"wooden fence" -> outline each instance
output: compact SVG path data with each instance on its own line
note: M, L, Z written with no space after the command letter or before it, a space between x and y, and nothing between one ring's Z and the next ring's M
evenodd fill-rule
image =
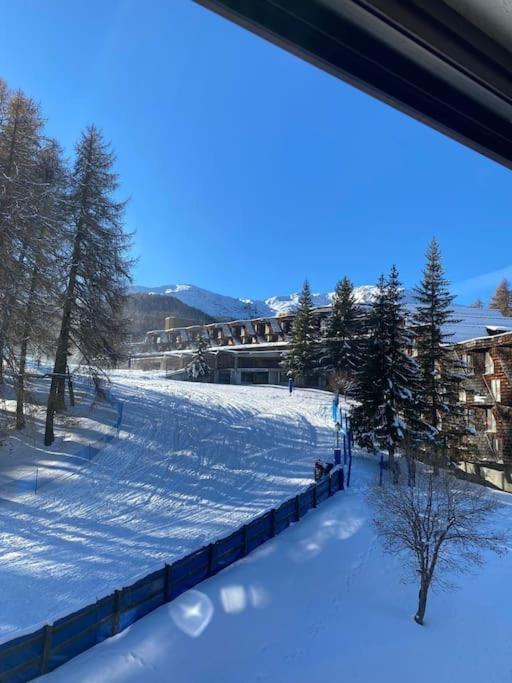
M124 588L88 606L34 632L9 641L0 645L0 683L22 683L55 669L89 648L116 634L158 607L172 600L194 586L245 556L263 543L286 529L291 523L299 521L304 514L344 487L343 470L339 469L281 505L256 518L228 536L208 545Z

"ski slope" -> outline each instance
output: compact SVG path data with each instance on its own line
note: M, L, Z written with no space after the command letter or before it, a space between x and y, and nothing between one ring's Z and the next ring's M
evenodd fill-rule
M83 683L165 683L170 680L183 683L328 683L339 680L354 683L509 683L512 678L511 645L512 615L507 606L507 592L512 572L512 555L487 557L483 569L455 578L459 591L431 595L424 628L414 624L412 617L416 608L417 586L404 583L400 558L384 555L370 523L371 513L366 497L367 487L378 479L377 463L365 458L355 458L351 488L327 501L296 524L245 558L137 622L127 630L83 654L41 680L56 683L79 681ZM511 536L511 496L496 493L503 504L493 521Z
M3 591L0 619L0 640L6 640L73 611L218 537L224 536L253 517L295 494L311 482L313 463L318 456L326 457L332 447L331 408L329 394L312 390L297 391L290 397L286 389L275 387L241 387L173 382L153 373L121 371L114 375L112 393L124 402L123 421L118 439L108 444L91 462L33 493L22 494L14 500L0 500L0 581Z

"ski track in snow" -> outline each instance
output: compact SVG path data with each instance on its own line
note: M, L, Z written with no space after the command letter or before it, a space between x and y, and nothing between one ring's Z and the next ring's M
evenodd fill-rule
M296 390L291 398L284 387L240 387L167 381L155 373L120 371L113 376L113 394L124 402L123 419L119 439L105 446L88 467L64 480L47 485L39 493L20 496L16 501L0 502L0 577L4 591L0 625L0 640L5 640L67 614L208 543L233 531L244 523L295 494L311 482L314 459L328 456L332 447L330 395L316 390Z

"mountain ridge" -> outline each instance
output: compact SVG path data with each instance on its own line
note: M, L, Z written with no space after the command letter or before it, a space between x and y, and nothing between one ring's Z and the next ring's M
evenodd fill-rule
M169 284L153 287L139 286L133 286L129 292L139 294L166 295L174 297L186 304L214 317L234 320L239 319L274 316L292 311L297 307L300 293L296 292L288 295L271 296L265 299L250 299L238 298L216 293L190 284ZM355 300L362 303L370 301L376 288L370 285L365 285L354 288ZM312 294L314 306L329 306L334 292L321 292Z

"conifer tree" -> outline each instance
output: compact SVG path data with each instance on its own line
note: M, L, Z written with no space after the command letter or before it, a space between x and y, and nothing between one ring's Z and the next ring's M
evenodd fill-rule
M11 349L12 368L16 376L16 429L22 429L25 425L24 408L26 381L26 369L27 355L30 350L40 356L49 352L54 338L54 329L56 321L54 311L59 294L60 277L59 268L62 257L62 243L64 238L66 170L61 157L61 151L56 141L50 140L45 144L39 155L38 165L36 211L32 223L33 236L27 258L28 277L26 287L22 294L14 331L14 341L17 349Z
M360 366L357 373L357 395L360 402L352 411L352 425L356 439L360 445L375 453L378 449L387 450L389 466L397 480L397 473L394 456L398 447L414 440L424 438L426 428L421 418L421 404L419 400L419 369L416 363L407 353L412 344L411 334L406 325L406 310L404 304L403 289L399 281L397 271L394 265L386 281L382 275L367 318L367 338Z
M39 189L37 164L42 137L42 120L37 105L21 92L9 93L4 84L0 88L0 261L0 379L2 371L3 361L6 357L12 321L18 318L19 297L27 283L31 265L26 265L35 235L33 228L34 217L37 213L37 198Z
M284 358L283 364L289 376L299 383L307 383L314 371L317 351L317 332L315 326L313 312L313 302L309 282L305 280L292 326L291 337L288 350Z
M332 308L321 340L319 354L319 368L330 376L331 382L338 390L347 389L351 383L351 378L358 365L359 358L361 310L354 300L353 286L349 278L345 277L337 283L332 300Z
M445 331L448 325L458 322L453 315L452 305L454 298L450 293L445 275L438 243L434 238L427 249L425 267L420 285L413 290L416 307L412 322L415 334L415 344L417 351L417 359L421 372L421 393L425 419L433 430L432 435L433 439L431 452L436 468L443 456L442 451L446 449L455 450L460 442L464 429L463 411L459 401L459 384L461 377L461 364L448 346L451 335Z
M207 357L208 343L203 330L198 337L192 360L187 369L187 373L190 380L204 382L209 378L210 370Z
M125 254L130 242L123 230L124 203L116 201L114 196L118 186L117 177L113 170L114 156L98 129L92 125L84 131L76 147L74 167L70 179L70 192L67 200L70 212L69 227L70 254L66 268L66 286L62 301L60 330L56 346L54 369L47 405L45 444L49 445L54 441L53 422L55 411L64 407L65 378L69 357L74 349L90 368L115 365L121 357L121 348L126 322L123 317L124 299L129 277L130 263Z
M483 309L484 308L484 304L482 300L483 299L477 298L475 301L470 304L470 307L479 309Z
M508 280L504 277L497 287L489 303L489 308L496 309L500 311L503 315L508 317L512 316L512 294Z

